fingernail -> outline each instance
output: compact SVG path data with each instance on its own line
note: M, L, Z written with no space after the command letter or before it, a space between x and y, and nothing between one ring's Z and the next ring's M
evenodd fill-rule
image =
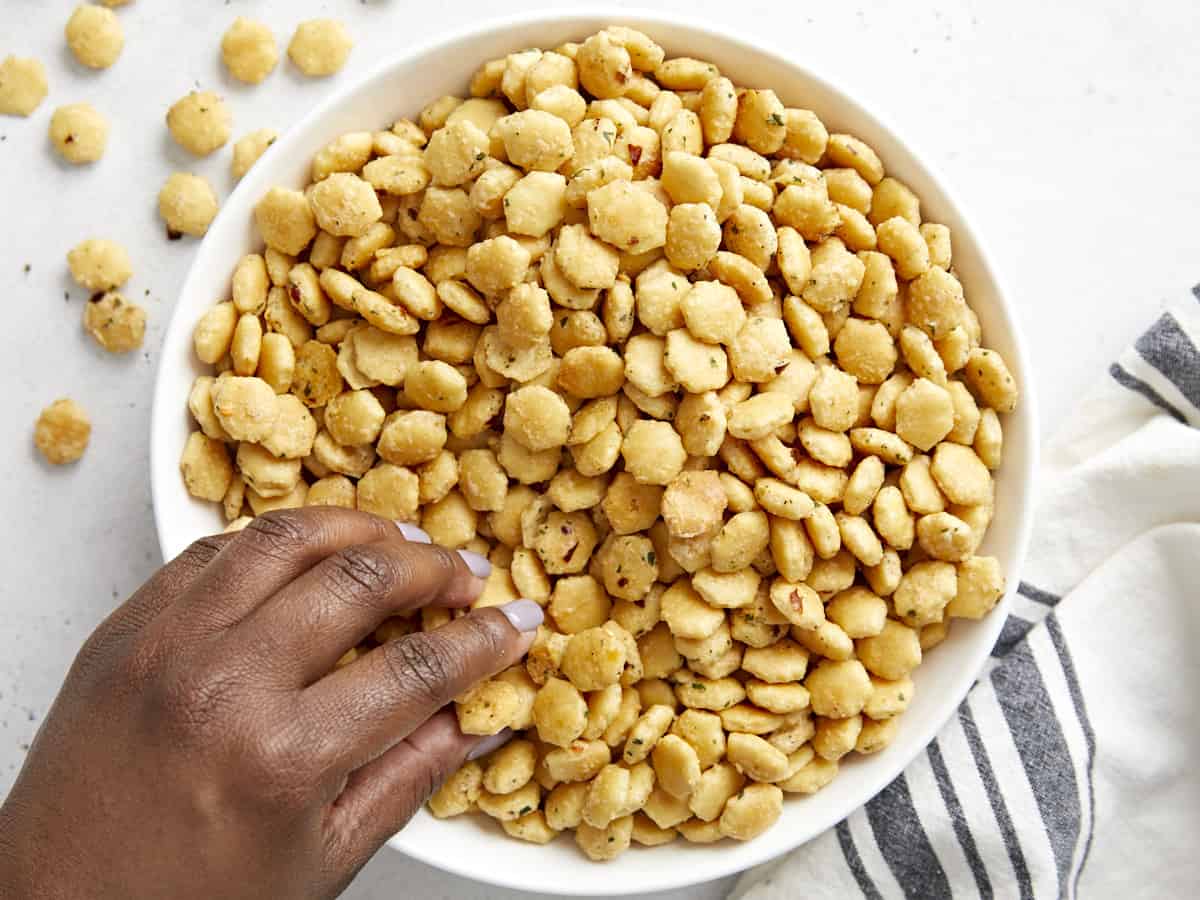
M476 760L502 747L512 739L513 733L511 729L506 728L497 734L482 738L468 754L465 760L470 761Z
M544 612L536 602L526 599L521 599L499 607L500 610L516 630L522 633L532 633L544 622Z
M486 579L492 572L492 565L487 558L476 552L468 550L458 550L457 552L473 575L481 579Z
M431 538L424 530L413 524L405 522L396 522L397 526L404 538L411 542L425 544L431 544Z

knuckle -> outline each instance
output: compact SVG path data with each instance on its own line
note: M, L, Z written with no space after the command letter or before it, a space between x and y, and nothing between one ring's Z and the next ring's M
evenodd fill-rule
M422 596L412 598L415 602L424 603L433 602L455 575L459 563L457 555L448 549L434 545L405 545L398 559L404 570L404 580L406 584L421 585ZM420 572L425 572L424 577L417 577Z
M369 545L355 545L339 551L330 561L327 574L328 588L338 596L345 599L354 597L388 595L402 582L404 575L383 549Z
M124 683L136 686L145 686L157 680L163 668L164 658L161 645L150 640L136 640L119 663L118 673Z
M452 695L457 667L453 663L440 642L421 634L410 636L386 645L384 655L390 676L401 694L423 703L441 706Z
M257 517L243 530L242 534L261 550L263 554L273 558L283 557L297 544L311 539L313 530L310 517L302 511L289 509L272 511Z
M90 674L107 668L107 663L112 662L112 648L117 643L118 637L112 625L102 625L87 638L76 655L72 668L72 673Z
M220 668L193 661L188 664L161 671L152 683L153 687L149 692L154 714L160 716L176 734L194 737L199 740L207 740L214 729L224 731L222 725L237 706L241 678L236 674Z
M448 578L455 574L459 561L457 554L446 548L435 545L424 545L428 556L428 564L435 569L438 575L444 578Z
M228 540L221 536L213 536L200 537L184 550L180 557L190 568L203 569L221 552Z
M255 794L262 802L274 807L286 807L301 802L311 788L311 749L308 742L296 729L277 725L257 728L245 741L245 749L242 755L244 776L247 780L247 789Z
M472 651L489 658L499 658L506 652L510 635L513 630L506 624L502 624L503 620L499 613L482 615L478 614L467 616L462 621L470 634Z
M411 808L418 809L424 805L449 775L445 761L440 759L431 761L425 766L418 767L411 781L413 795Z

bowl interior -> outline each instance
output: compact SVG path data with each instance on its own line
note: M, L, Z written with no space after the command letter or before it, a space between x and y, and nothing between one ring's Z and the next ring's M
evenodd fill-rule
M978 241L937 180L886 127L843 94L789 60L703 26L641 14L538 14L488 24L410 50L320 107L285 135L243 179L202 243L168 329L158 376L152 430L152 481L157 528L164 557L171 558L193 540L223 527L216 507L191 500L178 474L178 461L191 426L185 400L193 378L203 372L190 349L192 325L211 304L228 298L230 273L241 255L259 249L252 223L253 204L272 184L303 186L312 156L331 139L346 131L386 127L399 116L412 116L429 100L443 94L461 94L479 63L528 46L552 47L618 21L645 30L671 53L711 59L738 84L773 88L787 105L813 109L833 131L849 131L877 149L888 170L909 184L922 200L924 218L951 226L955 265L982 323L987 344L1003 353L1024 389L1022 408L1006 419L1006 461L998 477L996 518L982 551L1002 560L1011 588L1016 586L1030 527L1036 431L1032 379L1013 318ZM894 743L880 754L847 761L836 781L811 798L789 797L780 824L751 843L692 846L680 841L652 850L638 849L603 867L588 862L567 837L541 847L514 841L479 816L439 822L423 812L390 844L429 864L484 882L531 891L573 895L618 895L676 888L724 876L771 859L817 836L875 795L931 740L965 695L993 645L1007 613L1008 599L982 623L957 622L949 639L916 671L917 692Z

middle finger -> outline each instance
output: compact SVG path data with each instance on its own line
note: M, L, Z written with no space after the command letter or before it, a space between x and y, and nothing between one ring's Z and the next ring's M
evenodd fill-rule
M275 593L231 632L229 639L267 664L266 668L292 686L308 686L330 672L341 656L375 630L384 620L434 603L447 607L468 607L481 593L485 583L472 573L460 555L440 547L405 541L397 530L393 535L368 543L350 545L329 556Z

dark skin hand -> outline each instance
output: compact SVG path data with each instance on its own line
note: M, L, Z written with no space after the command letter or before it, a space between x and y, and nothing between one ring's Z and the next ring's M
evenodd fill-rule
M467 607L484 585L452 551L406 541L392 522L352 511L319 508L260 516L242 533L202 539L166 566L96 629L79 654L0 813L0 897L48 898L331 898L338 895L382 844L408 821L445 777L481 746L481 738L464 736L447 706L455 695L518 661L533 640L498 609L478 609L429 634L414 634L377 648L334 672L335 662L386 619L428 605Z

